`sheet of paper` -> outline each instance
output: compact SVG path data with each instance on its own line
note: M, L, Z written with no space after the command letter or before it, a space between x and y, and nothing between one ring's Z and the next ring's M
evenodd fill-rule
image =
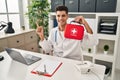
M37 71L41 72L45 72L46 73L45 76L47 73L48 76L52 76L61 65L63 63L59 61L56 61L47 59L43 61L39 66L35 68L32 72L37 72Z

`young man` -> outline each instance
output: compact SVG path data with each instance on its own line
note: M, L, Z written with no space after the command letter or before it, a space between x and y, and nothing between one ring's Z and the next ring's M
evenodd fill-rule
M40 38L40 42L39 43L41 47L42 47L45 52L46 53L50 53L55 56L68 58L78 60L82 60L83 57L82 52L82 47L90 45L91 46L95 45L97 42L97 41L93 35L93 31L92 30L88 24L85 20L84 17L80 16L75 17L74 20L76 22L80 22L78 23L83 24L86 30L85 29L86 33L85 31L84 36L82 40L78 40L70 39L64 37L64 31L67 23L68 15L68 8L65 6L58 6L56 9L56 18L58 23L58 27L52 29L49 35L48 40L45 39L43 34L44 34L43 28L44 27L40 26L36 23L37 27L36 31Z

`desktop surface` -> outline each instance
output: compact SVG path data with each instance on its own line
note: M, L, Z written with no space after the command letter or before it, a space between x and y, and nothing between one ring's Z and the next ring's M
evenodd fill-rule
M77 68L76 70L75 64L79 64L81 62L79 61L69 59L56 57L42 54L28 51L18 49L14 49L17 50L24 54L25 53L29 53L29 54L37 56L42 58L41 60L29 66L26 65L12 60L8 54L4 51L0 53L0 55L4 56L4 60L2 61L0 61L0 80L103 80L104 77L104 66L95 64L94 67L93 72L91 72L87 74L81 74L81 73ZM43 75L32 74L31 71L32 70L42 63L42 62L47 59L54 60L56 61L57 60L62 62L63 63L60 68L56 71L52 77L43 76ZM103 71L101 71L100 67L102 67L102 69Z

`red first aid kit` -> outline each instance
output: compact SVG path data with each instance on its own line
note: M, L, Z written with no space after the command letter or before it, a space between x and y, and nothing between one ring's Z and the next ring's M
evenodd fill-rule
M75 25L77 24L67 24L65 28L64 37L67 38L71 39L82 40L84 35L84 27L81 25L77 25L79 24Z

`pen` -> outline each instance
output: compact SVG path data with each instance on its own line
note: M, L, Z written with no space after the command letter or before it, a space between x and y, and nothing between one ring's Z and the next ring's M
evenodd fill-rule
M44 65L44 73L46 73L46 65Z
M38 75L43 75L47 73L46 70L46 65L44 63L44 72L37 71Z
M38 75L44 75L46 73L38 71L37 70Z

